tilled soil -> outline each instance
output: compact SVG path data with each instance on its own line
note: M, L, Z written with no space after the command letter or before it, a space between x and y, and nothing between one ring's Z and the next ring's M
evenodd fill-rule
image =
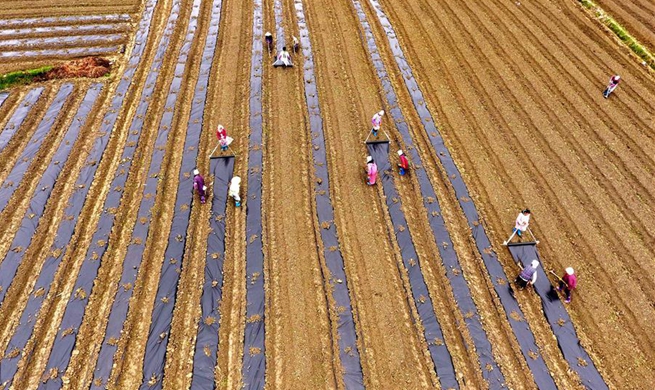
M611 388L653 388L655 278L649 270L655 236L652 230L655 168L654 79L585 13L575 0L559 3L382 0L381 5L387 14L434 118L460 170L508 277L519 272L502 244L520 208L533 209L532 231L537 235L544 268L559 273L568 265L576 268L580 284L568 309L581 341ZM264 321L267 388L344 388L335 327L320 230L336 227L352 306L365 386L369 388L439 388L427 343L445 343L452 358L461 388L487 388L469 331L455 299L429 223L417 177L392 174L413 241L444 340L426 340L409 281L381 187L364 184L365 143L372 114L387 107L352 1L318 0L304 3L315 64L315 74L324 129L334 221L321 227L316 216L312 147L301 55L294 56L294 69L272 68L273 56L264 53L262 96L263 136L262 194L265 318L247 318L245 252L249 239L246 229L247 199L240 209L229 199L226 216L226 247L218 351L215 370L216 388L241 388L246 322ZM23 253L21 265L0 306L0 349L4 359L19 359L13 387L27 390L58 377L67 389L107 384L110 388L158 387L180 389L190 388L204 274L211 207L193 205L170 331L163 377L152 378L142 370L146 344L164 256L171 226L187 124L213 2L201 1L195 40L182 48L193 0L182 0L175 30L163 36L174 0L158 0L145 49L101 162L86 160L134 43L133 37L101 95L62 170L29 248L10 248L29 205L29 197L13 195L1 215L0 254ZM423 166L437 195L462 270L499 367L509 388L535 388L534 381L476 248L457 199L421 123L371 3L361 1ZM248 1L224 0L216 51L210 77L197 165L206 174L218 124L223 124L235 140L229 151L235 154L234 174L243 177L241 195L247 194L249 113L253 5ZM140 205L159 126L180 50L190 51L160 173L148 237L134 285L118 286ZM525 291L515 294L558 388L582 388L577 375L563 358L537 297ZM91 81L77 79L73 96L65 105L15 193L33 193ZM44 83L45 89L12 139L0 153L0 179L5 181L63 81ZM22 352L9 345L29 298L44 293L34 283L57 249L64 253L35 321L34 333ZM81 169L88 164L100 164L68 248L51 247ZM0 13L0 17L135 12L136 2L103 2L80 6L61 0L49 15L29 2ZM293 0L263 2L263 31L276 31L275 6L279 7L286 43L298 32ZM135 112L162 37L171 40L146 114ZM106 329L116 290L132 289L121 337L106 340ZM45 370L55 338L72 334L77 338L69 366L60 371ZM89 300L80 329L59 329L70 296ZM144 125L129 170L121 171L130 125L136 115L143 115ZM83 261L102 261L92 291L73 291ZM0 129L4 127L29 88L14 89L0 108ZM128 177L118 208L103 211L115 173ZM94 375L101 347L116 347L109 376L98 382ZM91 242L102 214L115 213L114 228L105 241ZM390 136L391 163L395 165L397 148L406 148L387 114L382 127ZM649 21L636 16L634 1L613 15L632 27ZM624 81L608 100L600 95L612 73L620 73ZM86 252L96 246L108 249L100 259L85 259ZM140 13L136 13L129 35L136 30Z

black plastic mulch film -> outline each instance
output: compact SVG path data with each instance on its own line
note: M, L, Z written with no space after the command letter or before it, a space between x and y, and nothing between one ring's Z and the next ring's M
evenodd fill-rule
M38 152L41 145L51 129L60 113L61 109L73 90L73 85L69 83L63 85L54 101L49 108L29 141L21 153L11 171L0 188L0 212L4 210L14 192L20 184L27 169Z
M53 161L59 163L50 163L39 181L18 233L25 238L31 238L35 231L56 182L75 143L76 138L83 133L88 114L91 112L103 87L102 83L95 83L90 86L54 156ZM32 294L29 299L21 317L19 324L12 337L5 352L4 356L8 356L9 352L16 349L22 352L32 334L38 314L43 302L47 296L61 257L48 257L33 288L33 291L42 291L44 294ZM18 363L20 359L20 355L13 358L5 358L0 367L0 382L9 385L18 368Z
M0 106L1 108L3 104L9 95L9 93L3 92L4 93L0 93Z
M263 268L264 258L262 246L262 215L261 206L263 155L262 118L262 57L263 51L262 0L253 0L253 29L249 104L250 117L249 122L250 128L247 197L245 198L246 218L246 318L251 320L246 321L244 335L244 344L242 374L244 389L263 389L266 364L265 355L265 312L264 279Z
M201 314L196 341L191 389L215 389L214 369L217 361L217 355L219 340L219 330L221 319L220 305L222 298L224 256L225 252L225 217L228 189L233 173L234 157L229 157L215 157L210 160L210 170L213 175L207 175L206 180L213 177L213 183L209 186L209 192L213 193L212 210L209 222L211 228L208 240L205 268L205 276L200 304L201 304Z
M30 47L39 46L67 46L71 45L86 46L97 44L109 44L118 42L126 39L126 35L121 33L109 33L111 34L93 35L69 35L58 37L41 37L19 38L14 39L0 40L0 49L7 50L7 48L22 47L26 46Z
M388 211L394 228L404 266L407 272L414 301L422 325L424 329L424 334L435 369L443 388L459 388L453 363L449 352L445 344L445 340L440 326L435 314L434 307L421 270L421 260L418 256L413 242L407 222L401 207L401 201L396 202L392 200L400 198L393 182L393 177L390 173L391 167L388 159L389 147L388 143L368 144L368 151L378 166Z
M117 345L111 341L120 339L124 322L127 316L129 305L143 255L152 216L150 210L154 207L160 178L161 168L173 120L175 107L185 68L186 57L183 61L178 61L174 70L174 76L169 87L152 154L137 214L137 220L132 229L132 238L123 261L121 278L112 305L105 333L105 337L99 353L94 373L94 380L90 388L104 388L113 366L113 359ZM160 81L158 71L163 65L170 42L170 36L175 30L180 10L180 2L174 1L156 53L142 92L142 98L130 128L130 134L140 133L144 125L143 118L148 112L149 100ZM115 218L111 216L108 226L102 225L108 236L111 231ZM121 194L117 194L113 207L118 207ZM101 261L104 261L105 247L99 253ZM182 50L188 51L190 46L185 40ZM114 178L121 180L120 186L124 185L125 176ZM97 267L93 271L94 278L97 273ZM124 169L129 172L129 165Z
M34 105L38 100L44 90L44 87L37 87L29 91L23 99L16 107L11 117L0 134L0 153L6 147L15 133L21 126L23 122Z
M213 0L211 18L200 65L200 70L194 93L190 115L187 125L187 131L177 193L174 216L164 257L158 289L155 300L145 354L143 370L144 379L140 389L161 389L166 354L177 290L184 256L191 211L191 206L200 206L199 199L194 197L192 182L194 178L190 174L197 165L198 147L200 140L211 69L217 42L223 0ZM192 16L189 25L189 39L195 32L197 18ZM194 11L200 5L200 0L194 2ZM156 383L148 383L151 378L158 378ZM175 259L175 265L170 259Z
M101 24L79 25L56 26L34 27L26 27L14 29L0 29L0 37L7 39L18 36L31 35L60 34L65 33L78 34L83 35L84 33L101 32L108 32L127 31L129 24L123 23L118 24Z
M124 184L130 164L140 133L139 128L131 128L122 157L123 159L105 202L99 225L81 268L73 291L69 299L60 327L60 333L55 340L45 371L55 369L61 374L66 370L76 341L76 336L80 326L88 300L85 296L89 295L100 263L98 252L104 253L114 217L109 208L118 206L121 192L115 191L118 185ZM99 133L87 158L87 163L82 169L76 182L76 190L72 195L65 212L66 217L61 221L52 247L64 251L58 256L59 260L72 248L68 246L72 236L91 184L108 143L111 132L114 127L126 94L131 83L145 48L153 12L158 0L150 0L146 4L143 16L135 36L135 45L124 73L116 89L109 108L104 116ZM61 375L40 384L39 388L58 389L62 387ZM136 115L145 115L145 110L137 109ZM51 261L52 254L45 262ZM150 73L156 77L157 71ZM116 181L121 176L121 184ZM70 330L71 334L63 333ZM84 292L83 296L77 292Z
M560 299L558 293L551 283L543 267L538 267L538 279L534 285L534 289L541 299L543 311L556 337L561 352L571 367L579 376L583 385L588 389L596 390L609 389L587 352L581 345L568 313ZM537 259L543 264L534 243L528 243L521 245L509 245L508 248L515 261L527 266L532 260Z
M324 132L317 87L314 71L314 63L310 38L301 0L295 0L295 8L304 62L304 88L313 142L312 150L314 165L314 175L322 180L315 180L315 196L319 225L328 222L329 228L320 230L323 243L323 252L326 264L329 270L329 280L325 280L331 287L327 289L332 294L336 307L341 308L337 312L338 319L337 330L338 334L339 354L342 368L344 385L348 389L359 389L364 388L362 368L356 341L356 332L351 303L346 276L344 269L344 263L338 239L337 228L334 222L334 209L330 198L329 179ZM336 251L331 251L329 247L337 247Z
M66 16L41 17L25 18L0 19L0 28L5 29L24 26L37 24L41 25L46 24L84 23L121 22L126 22L131 20L130 14L107 14L105 15L88 15Z
M493 357L492 349L486 333L481 323L480 315L475 304L472 299L470 290L465 279L449 233L441 215L441 210L436 193L424 169L417 168L414 172L419 183L428 220L442 261L447 271L446 275L451 285L453 294L473 342L473 351L477 356L481 371L484 378L492 389L505 387L505 379ZM404 117L397 104L397 97L378 52L370 27L359 3L354 2L361 22L365 30L368 46L374 63L391 109L391 116L406 145L405 152L420 168L423 164L413 144L413 140Z
M11 244L9 251L0 265L0 303L1 304L21 262L24 256L24 252L29 246L43 211L35 215L40 218L31 219L26 215ZM40 123L36 131L43 138L50 129L73 90L73 84L64 84L59 90ZM28 167L28 161L19 161L10 174L11 179L16 180L16 184L22 179L22 175ZM38 151L38 144L35 148L31 148L32 145L27 145L25 151L20 158L33 158ZM12 187L5 187L1 193L3 202L7 202L13 191L9 191Z
M390 46L421 121L436 154L444 168L458 198L459 203L468 221L473 233L477 248L490 275L491 280L507 313L507 317L515 333L527 362L533 373L534 378L539 388L554 388L555 384L547 368L542 362L541 356L536 360L529 357L527 347L536 348L533 335L526 325L519 323L524 320L515 298L511 294L507 279L502 266L492 248L491 243L482 225L479 221L479 215L458 169L453 160L429 111L426 106L424 97L418 84L414 78L411 68L405 59L402 49L391 24L377 0L369 0L372 5L381 24L385 30ZM521 321L516 321L508 314L514 311L520 313ZM574 369L578 366L578 360L570 360L565 356L570 366ZM585 378L586 372L580 375L583 382L591 381L593 377ZM570 316L563 310L564 319L570 323ZM554 334L558 331L558 326L553 326ZM535 367L536 362L541 363ZM594 366L591 370L596 371Z
M533 335L524 319L521 311L515 299L507 291L506 287L503 292L496 288L499 293L502 303L505 308L509 322L516 335L522 351L539 387L545 389L555 388L555 384L541 355ZM366 32L366 37L373 61L385 91L394 91L380 56L373 36L360 3L356 0L353 0L361 22ZM388 93L388 102L391 108L391 114L395 121L399 122L397 126L407 146L407 151L414 162L420 165L420 158L414 147L410 147L413 143L411 137L408 133L407 125L398 106L396 95ZM392 49L397 59L403 55L395 35L388 20L380 19L381 23L385 29ZM413 98L421 92L411 74L404 80ZM428 132L432 129L436 130L432 122L426 123L423 118L430 114L424 111L424 106L414 104ZM422 169L415 171L419 177L424 176L423 180L419 180L423 192L430 187L429 180ZM474 333L473 329L469 328L475 341L481 340L483 330L480 326L480 332ZM497 388L502 384L491 380L488 384ZM494 277L493 281L495 286L501 278ZM516 311L516 320L508 314ZM430 210L429 202L424 201L424 205ZM374 7L379 14L379 5ZM507 284L504 273L502 279ZM484 367L481 372L486 375ZM444 146L436 151L441 152ZM485 355L491 355L488 350ZM431 223L436 218L431 218ZM500 263L495 262L500 268ZM536 354L536 358L530 357ZM485 248L491 246L486 244ZM502 273L502 266L499 271Z
M114 53L120 49L120 45L113 45L109 44L101 47L84 47L72 48L50 49L19 51L4 51L0 52L0 62L11 60L15 60L16 58L47 57L55 57L86 56L98 55Z

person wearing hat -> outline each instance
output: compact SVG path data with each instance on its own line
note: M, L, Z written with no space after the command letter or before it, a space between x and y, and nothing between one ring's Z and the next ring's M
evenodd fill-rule
M206 201L206 192L207 188L205 185L204 179L200 174L199 170L196 168L193 172L194 176L193 181L193 187L199 195L201 203L204 204Z
M237 176L235 176L231 179L229 187L228 195L234 199L236 207L240 207L241 203L241 199L239 195L241 178Z
M397 153L399 155L399 159L400 161L398 165L399 167L399 173L401 176L406 174L405 173L409 170L409 162L407 158L402 150L398 150Z
M272 52L273 48L273 37L271 33L270 32L266 32L265 35L265 40L269 54Z
M372 157L373 156L367 156L367 165L366 169L367 179L367 185L372 185L376 184L378 170L377 166Z
M608 98L611 93L615 90L622 78L618 75L614 75L610 80L608 85L605 91L603 92L604 98Z
M528 285L534 285L537 279L537 270L539 265L539 261L535 259L531 262L530 266L523 268L517 277L515 281L519 288L519 289L523 289Z
M385 114L384 110L382 110L373 115L372 120L372 131L373 135L377 137L379 129L380 129L382 118Z
M558 291L564 290L566 297L565 303L570 303L572 299L572 295L571 294L573 289L577 288L577 278L572 267L566 267L564 276L561 279L557 288Z
M528 229L530 216L531 213L529 209L524 209L526 210L521 211L517 217L515 223L515 228L511 232L516 234L520 239L522 237L522 233Z

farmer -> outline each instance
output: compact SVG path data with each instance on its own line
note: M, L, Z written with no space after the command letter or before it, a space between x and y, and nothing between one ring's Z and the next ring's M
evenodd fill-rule
M293 36L293 50L294 54L297 54L299 50L299 39L298 41L297 37Z
M277 60L273 63L274 67L282 66L285 67L292 67L293 65L291 59L290 53L287 50L286 45L278 55Z
M608 85L606 89L603 94L605 98L608 98L611 93L615 90L619 83L620 83L621 79L619 75L614 75L610 80Z
M517 217L515 223L515 227L512 231L512 233L516 233L517 234L520 239L521 237L523 232L524 232L528 229L530 216L530 210L528 209L524 209Z
M378 172L378 168L372 157L373 156L368 156L366 162L367 160L367 165L366 169L367 179L366 181L367 185L372 185L376 184L377 176Z
M523 268L517 277L515 281L519 288L521 290L529 284L533 286L537 279L537 269L539 265L539 261L535 259L532 261L530 266Z
M372 131L373 135L377 137L381 125L382 117L386 113L382 110L372 116Z
M227 134L226 130L223 126L219 124L218 126L217 133L217 138L218 138L221 149L221 151L226 151L232 140L231 138L227 136Z
M206 200L205 195L206 197L206 192L207 188L205 185L204 179L200 174L199 170L198 169L194 169L193 174L194 174L193 183L193 187L199 195L201 203L204 204Z
M239 195L240 189L240 184L241 180L239 176L234 176L231 180L230 182L228 195L234 199L236 207L240 207L241 203L241 199Z
M265 35L265 40L269 54L272 52L273 48L273 37L271 33L270 32L266 32Z
M573 289L577 288L577 278L572 267L568 267L565 269L565 273L561 279L557 288L558 291L564 291L566 298L565 302L570 304L572 297L571 293Z
M405 173L409 170L409 162L407 158L402 150L398 150L397 153L399 155L399 159L400 161L398 165L399 167L399 173L401 176L406 174Z

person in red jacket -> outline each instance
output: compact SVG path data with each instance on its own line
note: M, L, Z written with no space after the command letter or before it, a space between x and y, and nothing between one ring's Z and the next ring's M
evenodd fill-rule
M573 289L577 288L577 280L576 276L572 267L565 268L565 273L561 280L557 289L559 291L564 290L566 297L565 303L570 303L572 298L571 294Z
M409 169L409 162L402 150L398 150L397 153L399 155L399 159L400 161L398 165L399 167L399 173L401 176L406 174Z

